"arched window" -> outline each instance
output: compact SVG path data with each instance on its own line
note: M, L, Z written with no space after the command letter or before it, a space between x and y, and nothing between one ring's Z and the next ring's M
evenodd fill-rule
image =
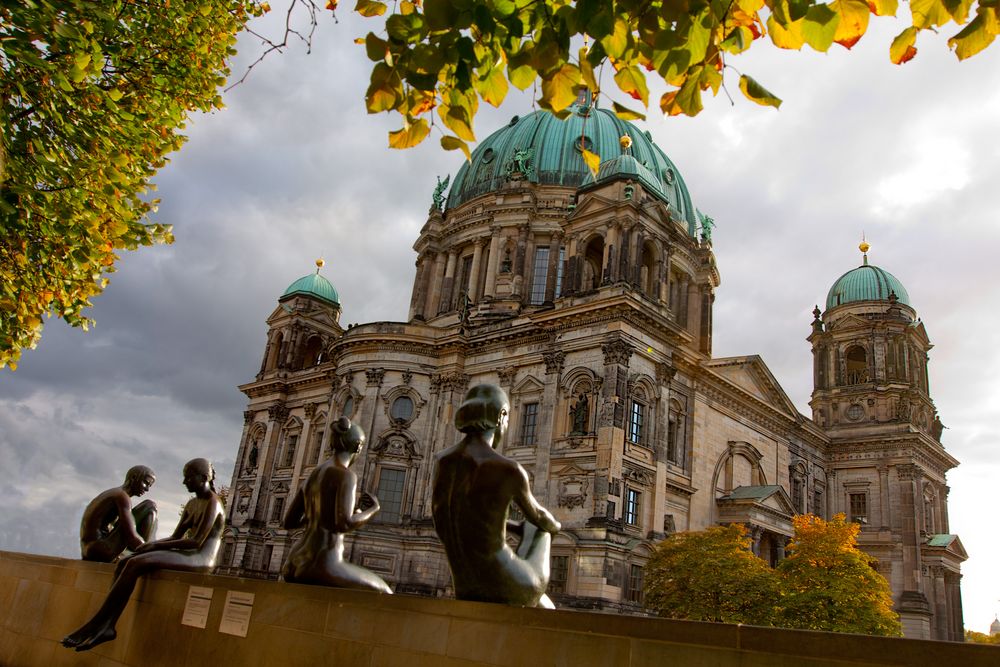
M390 414L392 419L398 421L407 421L412 418L414 410L414 404L412 399L407 396L400 396L392 402Z
M667 439L667 460L676 465L683 465L686 439L685 435L686 417L682 405L675 399L671 399L669 405Z
M584 260L582 268L582 274L581 287L582 291L587 291L595 289L600 286L603 278L604 242L603 238L599 236L595 236L587 244L584 254Z
M344 401L342 410L340 415L350 418L353 416L354 408L354 402L353 395L349 394Z
M845 357L845 367L847 384L851 385L864 383L869 381L868 367L866 350L858 345L850 347L846 352Z
M323 350L323 342L321 337L317 335L312 335L306 342L303 348L302 355L302 361L301 368L309 368L317 364L320 356Z

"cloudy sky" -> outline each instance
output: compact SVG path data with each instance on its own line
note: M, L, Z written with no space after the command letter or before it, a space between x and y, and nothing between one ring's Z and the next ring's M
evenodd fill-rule
M240 435L245 399L235 387L252 379L260 365L268 316L285 287L326 257L325 273L340 291L344 323L405 319L414 271L413 243L425 218L437 176L456 173L463 157L440 150L436 137L404 153L386 148L386 132L399 126L394 117L365 115L363 100L369 62L353 39L373 28L344 10L338 23L324 15L311 54L295 48L264 61L244 84L225 94L226 110L193 119L186 131L190 140L156 179L163 203L155 220L174 225L177 243L127 254L91 312L98 325L88 334L50 320L37 350L26 352L16 373L0 370L0 548L76 557L79 513L95 492L119 483L127 467L140 462L153 466L160 478L150 495L161 504L161 532L169 530L185 496L180 481L182 463L195 456L210 457L227 484ZM651 117L645 125L684 175L696 205L717 221L713 244L722 276L715 307L715 356L760 354L802 412L811 388L810 313L839 275L861 263L857 245L863 232L871 243L870 260L902 280L935 345L930 366L932 394L946 426L944 444L963 464L949 474L951 525L971 555L962 572L966 627L984 632L1000 607L1000 541L994 517L998 501L993 489L1000 471L1000 302L996 295L1000 238L996 189L1000 165L1000 46L960 65L939 37L921 36L917 59L900 68L888 62L888 44L903 25L880 21L850 53L836 45L830 54L783 52L762 43L730 63L786 100L779 111L745 102L736 87L737 72L726 73L734 102L721 93L697 119ZM476 123L480 136L532 108L531 95L511 96L500 110L485 109ZM243 40L236 73L260 52L259 45Z

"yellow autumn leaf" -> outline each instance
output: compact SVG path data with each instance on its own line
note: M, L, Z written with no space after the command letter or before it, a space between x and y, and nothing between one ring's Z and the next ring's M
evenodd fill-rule
M425 139L429 132L429 126L425 119L420 118L409 123L399 130L395 131L389 133L389 147L396 149L403 149L412 147L417 145Z
M600 165L600 156L588 150L584 149L581 152L584 160L593 177L597 177Z

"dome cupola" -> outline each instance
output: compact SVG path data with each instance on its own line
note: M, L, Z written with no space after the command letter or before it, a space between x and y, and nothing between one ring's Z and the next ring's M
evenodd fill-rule
M591 105L589 90L582 90L579 99L569 109L569 117L561 119L546 111L537 111L522 117L514 116L509 124L484 139L471 154L471 159L460 168L450 188L446 209L453 209L478 196L498 190L514 175L536 184L577 188L595 182L582 157L582 148L600 156L601 166L596 182L616 176L635 177L653 195L668 205L676 219L685 221L693 237L698 226L698 219L686 185L674 164L652 140L651 134L616 116L612 111ZM627 136L631 141L628 152L623 155L622 138Z
M331 282L319 273L324 264L323 259L317 259L316 264L317 268L315 272L300 278L293 282L285 291L279 299L280 302L297 295L307 296L317 299L331 306L340 307L339 294Z
M836 280L827 295L826 306L827 310L849 303L869 301L890 301L893 294L898 303L912 307L907 291L899 280L889 272L868 263L867 252L870 246L863 241L859 248L863 254L863 264L845 273Z

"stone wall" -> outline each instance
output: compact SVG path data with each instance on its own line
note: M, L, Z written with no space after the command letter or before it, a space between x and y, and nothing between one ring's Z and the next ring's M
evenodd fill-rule
M358 666L452 667L478 665L534 665L611 666L814 667L956 665L974 667L1000 664L1000 647L855 636L566 611L549 611L397 595L391 596L265 581L165 571L141 581L118 626L119 639L82 654L63 648L58 640L81 624L98 607L111 581L112 566L0 551L0 665L7 667L64 665L106 667L306 665L327 664ZM256 595L246 638L218 632L228 590ZM180 624L191 585L214 589L205 630Z

